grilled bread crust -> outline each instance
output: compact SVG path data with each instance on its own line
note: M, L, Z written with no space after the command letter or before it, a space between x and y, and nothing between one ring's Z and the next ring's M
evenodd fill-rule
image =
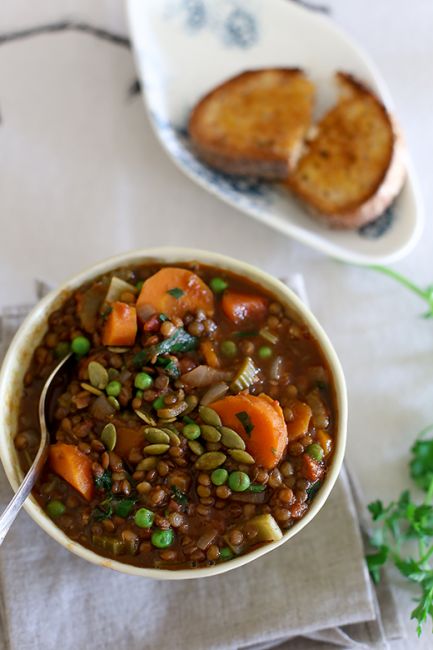
M314 86L299 68L274 68L268 69L247 71L232 78L212 90L196 105L191 114L188 127L192 143L199 157L210 166L226 173L238 175L253 175L272 180L284 180L295 167L302 149L304 138L311 124L314 96Z
M318 123L313 137L305 143L305 149L294 172L289 175L286 183L305 204L310 211L325 224L334 228L355 229L379 217L399 193L405 178L405 149L400 131L386 109L373 92L349 74L338 72L336 76L341 90L340 100Z

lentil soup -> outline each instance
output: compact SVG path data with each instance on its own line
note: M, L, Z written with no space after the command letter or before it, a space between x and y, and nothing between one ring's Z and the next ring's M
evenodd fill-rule
M53 414L49 458L33 494L51 519L72 539L103 556L141 567L179 569L212 566L277 540L307 512L329 469L335 444L337 414L334 388L326 359L312 333L264 289L231 272L196 263L184 263L173 265L145 264L119 268L79 287L49 319L49 327L40 346L36 349L25 377L15 444L23 470L27 470L37 450L39 439L37 407L43 384L59 360L71 351L77 362L64 388L49 407Z

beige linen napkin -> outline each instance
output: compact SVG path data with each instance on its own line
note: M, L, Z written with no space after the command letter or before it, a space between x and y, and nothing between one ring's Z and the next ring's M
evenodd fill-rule
M341 648L387 648L389 639L403 636L394 604L386 585L377 593L373 588L366 570L361 534L351 487L344 470L328 501L315 520L286 545L246 566L221 576L191 581L162 582L128 576L92 565L68 552L50 538L22 511L0 550L0 608L3 636L0 647L10 650L71 650L91 648L95 650L178 650L265 650L271 648L290 650ZM3 352L11 333L26 310L18 308L4 312L2 321ZM0 500L2 509L12 494L2 471L0 477ZM295 279L298 290L302 289L299 278ZM45 288L39 285L39 297Z

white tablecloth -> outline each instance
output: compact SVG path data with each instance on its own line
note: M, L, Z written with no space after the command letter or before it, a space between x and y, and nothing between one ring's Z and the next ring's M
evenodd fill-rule
M366 270L338 264L225 206L186 179L167 158L151 132L140 98L127 94L136 74L129 49L83 34L66 32L32 37L0 45L0 220L0 306L32 300L32 277L45 277L56 283L95 260L135 247L178 244L205 248L239 256L279 276L297 269L304 274L312 305L339 352L346 373L350 403L348 462L359 478L367 499L392 498L408 484L407 470L408 450L416 433L433 420L431 371L432 363L432 323L418 317L424 305L385 278ZM415 252L396 266L423 285L433 281L432 249L433 243L433 185L431 181L433 134L431 119L433 107L432 41L433 7L431 0L380 0L329 0L333 19L361 42L380 68L391 89L420 180L428 218L424 235ZM126 35L121 3L116 0L93 2L4 0L0 5L0 32L7 31L69 17L79 18ZM414 648L414 624L409 622L410 592L401 586L399 596L410 639L398 648ZM428 626L418 648L431 648L431 630Z

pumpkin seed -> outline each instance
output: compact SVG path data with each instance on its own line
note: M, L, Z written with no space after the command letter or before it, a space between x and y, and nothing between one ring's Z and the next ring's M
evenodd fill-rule
M108 349L111 352L116 353L120 353L118 354L124 353L130 351L130 348L126 347L117 347L109 346Z
M239 434L232 429L224 426L220 428L221 436L221 441L224 445L230 449L234 449L245 450L245 443Z
M91 385L84 382L81 382L81 387L92 394L99 396L102 395L102 391L98 389Z
M184 415L188 415L190 413L195 409L198 404L198 397L195 395L190 395L186 396L185 401L188 405L187 409L183 412Z
M195 455L200 456L205 452L204 447L196 440L192 440L187 442L190 449Z
M225 454L221 452L217 451L214 451L205 453L199 457L195 463L195 468L202 470L211 470L215 469L223 464L227 458Z
M167 452L169 448L169 444L151 444L149 445L148 445L143 448L143 452L149 455L153 456L157 455L161 455Z
M120 405L117 399L113 396L109 396L107 399L107 400L112 407L116 410L120 410Z
M210 425L205 424L200 427L201 431L201 435L203 439L209 442L218 442L221 438L221 433L215 427Z
M136 470L141 471L145 471L153 469L156 467L158 460L153 456L149 456L138 463L136 467Z
M115 447L117 439L117 434L115 426L111 423L107 423L101 433L100 439L104 444L108 451L112 451Z
M147 424L151 426L155 426L156 422L153 417L150 416L147 412L139 410L135 410L136 415Z
M179 415L185 411L189 407L185 401L180 401L172 406L164 408L158 409L157 412L158 417L162 419L169 419L172 421Z
M176 432L172 431L172 430L165 427L162 430L167 434L170 440L170 444L174 446L180 446L181 442L179 437Z
M162 427L165 425L170 424L176 421L177 418L175 417L171 417L173 418L159 418L159 420L158 424Z
M145 437L150 443L157 444L169 444L170 440L169 435L161 429L153 427L146 427L144 430Z
M255 462L254 458L247 452L243 450L237 449L229 449L228 452L231 457L237 462L245 464L254 464Z
M103 390L105 389L109 381L108 373L104 366L98 362L94 361L91 361L88 366L89 379L92 386L98 389Z
M205 406L199 406L199 413L202 420L205 424L217 427L221 426L221 420L218 414L214 410L209 407Z

